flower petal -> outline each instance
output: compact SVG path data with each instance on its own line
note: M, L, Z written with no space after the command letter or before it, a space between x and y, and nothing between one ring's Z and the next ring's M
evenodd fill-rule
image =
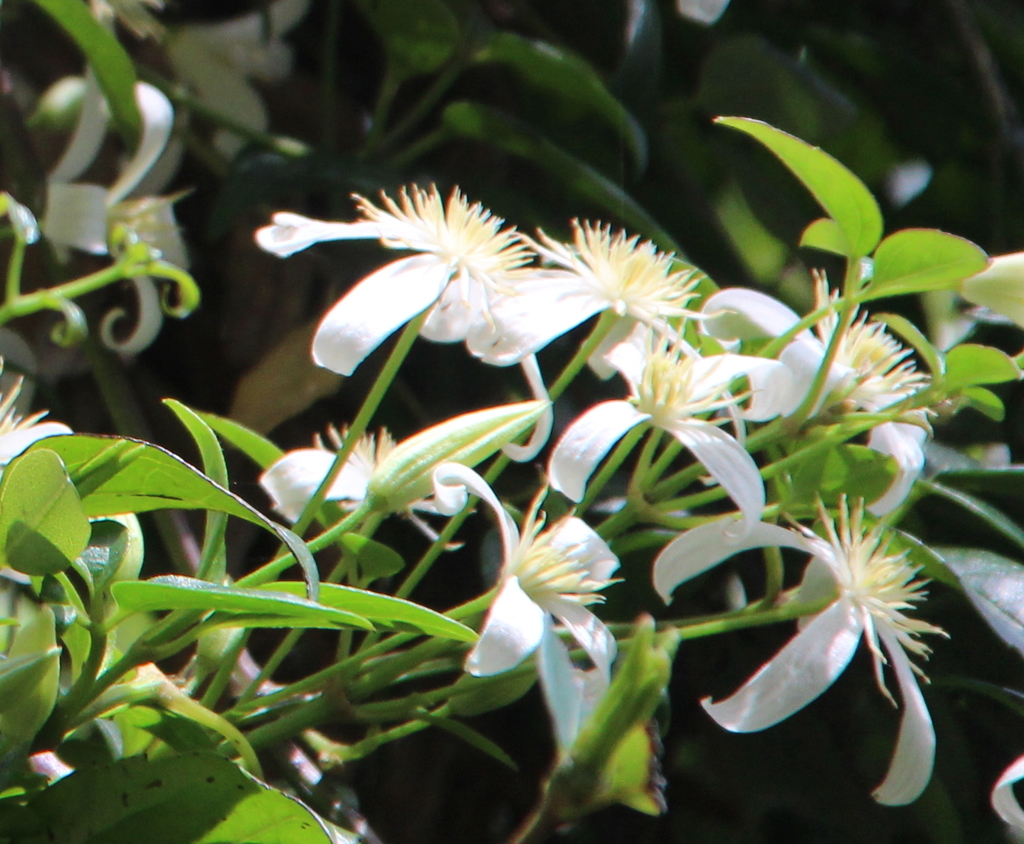
M107 104L94 74L90 69L85 76L85 91L79 116L74 133L62 157L49 176L51 182L71 182L80 177L96 158L105 138L109 115Z
M581 281L575 274L552 270L540 270L516 283L513 294L495 297L489 306L494 325L478 327L469 340L470 351L488 364L507 365L515 363L545 347L553 340L575 327L605 307Z
M604 623L585 607L567 600L555 600L543 608L551 612L563 623L591 660L596 668L606 680L610 680L611 666L617 651L617 642Z
M683 533L663 548L653 563L653 577L655 589L667 604L671 601L671 594L678 585L699 575L731 556L753 548L776 546L806 550L802 537L794 531L762 522L754 522L743 534L736 531L737 521L732 518L724 518L697 527Z
M991 796L991 804L1004 822L1020 829L1024 829L1024 813L1013 792L1013 785L1024 778L1024 755L1006 769L994 786Z
M349 376L362 360L399 327L432 305L442 293L450 275L450 268L431 255L417 255L390 263L363 279L327 312L316 330L312 348L314 363L343 375Z
M521 366L534 398L549 403L534 427L529 440L525 445L509 444L503 447L503 451L512 461L525 462L533 459L545 446L550 436L554 420L553 408L535 355L529 355L521 361Z
M290 451L270 466L259 478L259 483L272 499L274 509L293 522L299 518L305 506L334 465L335 454L324 449L309 448ZM365 496L369 474L365 465L350 458L328 490L327 500L340 500L361 501Z
M592 528L579 518L570 517L561 521L552 532L549 538L551 547L583 562L590 572L591 578L598 581L607 581L619 566L619 560L607 544Z
M153 86L143 82L137 82L134 90L136 102L143 121L142 134L137 149L117 180L107 193L106 203L108 208L123 200L138 184L164 151L170 136L174 121L174 110L168 98L163 93Z
M264 250L283 258L287 257L320 242L350 239L370 239L379 237L379 229L376 224L362 221L348 223L323 221L290 212L278 212L273 215L271 225L260 228L255 234L256 243Z
M772 726L793 714L820 696L839 676L851 660L861 636L862 628L855 609L849 601L839 600L817 616L732 696L718 703L711 703L710 697L702 700L702 707L724 728L734 732L753 732Z
M758 522L765 506L765 492L759 469L751 456L735 438L710 423L695 419L677 421L669 431L693 453L738 506L748 526Z
M420 336L433 342L448 343L463 341L478 322L484 321L488 306L486 293L482 285L472 280L462 279L449 283L430 312L420 332Z
M704 331L714 337L727 340L775 337L785 333L799 321L799 317L792 309L770 296L744 288L729 288L717 292L708 298L701 309L707 317L701 324Z
M476 471L457 463L443 463L436 468L433 474L434 500L437 511L444 515L452 515L462 510L466 506L470 492L483 500L493 509L497 519L502 540L504 561L509 561L519 543L519 533L515 523L500 502L487 482Z
M928 436L927 431L916 425L898 422L888 422L876 426L870 433L867 446L879 452L893 457L897 465L897 472L887 491L867 507L868 511L875 516L883 516L893 511L903 503L924 467L925 461L923 446Z
M98 185L79 183L73 184L51 181L47 187L46 211L42 224L43 233L52 243L73 247L92 254L101 255L107 253L107 228L106 189Z
M138 311L135 324L128 336L120 339L114 335L114 325L127 315L122 307L114 307L105 314L100 323L100 335L103 343L109 348L123 355L134 355L148 347L158 335L163 322L163 314L159 293L153 280L148 275L130 279L136 294L138 305Z
M550 622L546 620L546 628L537 652L537 662L538 674L545 702L552 719L556 739L559 749L564 752L570 748L579 732L583 720L584 688L584 671L573 666L567 647L551 628Z
M34 424L26 428L17 429L7 434L0 436L0 466L4 466L36 442L47 437L72 434L73 432L68 426L57 422L46 422L38 424Z
M884 780L873 792L873 797L882 805L905 805L917 799L928 784L933 768L936 740L931 718L909 660L892 629L883 624L876 624L877 633L887 651L900 688L903 710L897 742L889 770Z
M612 447L627 431L650 417L640 412L631 403L621 400L613 400L596 405L581 416L568 428L556 446L549 462L548 473L552 487L578 503L583 499L587 482L597 465Z
M517 665L538 647L543 637L547 619L546 613L522 590L517 577L510 577L503 585L492 605L479 640L466 659L465 669L475 676L489 676L509 670Z

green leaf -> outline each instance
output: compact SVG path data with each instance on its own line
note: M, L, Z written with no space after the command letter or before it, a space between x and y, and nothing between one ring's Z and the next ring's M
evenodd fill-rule
M454 102L445 109L442 119L445 126L457 135L497 146L510 154L530 160L548 172L580 197L596 204L623 221L626 226L650 240L663 250L681 255L682 251L672 238L642 206L617 184L559 147L532 127L494 108L470 102Z
M718 117L716 122L743 132L758 140L778 157L805 186L842 231L849 243L848 257L856 259L870 254L880 240L883 230L883 222L877 202L861 181L843 165L824 151L761 121L738 117Z
M216 483L225 488L229 485L228 471L221 446L214 431L193 411L182 403L172 399L164 399L163 403L172 410L189 432L198 447L205 474ZM204 540L197 572L198 577L216 582L222 582L226 575L226 548L224 543L227 515L221 512L207 511Z
M602 117L626 142L640 171L646 167L647 143L643 129L632 115L608 89L594 68L588 61L566 49L544 42L531 40L511 32L497 32L473 58L478 63L498 63L510 68L525 82L535 89L556 95L564 101L564 106L578 111L585 109Z
M406 563L399 554L388 546L357 534L347 533L340 538L340 544L350 552L355 559L359 567L361 575L368 582L383 577L388 577L402 570Z
M1024 551L1024 529L998 509L977 497L934 481L919 481L918 485L923 489L957 505L987 524L992 530L1001 535Z
M17 457L4 471L0 487L0 559L4 565L33 576L57 573L68 567L88 545L91 529L76 488L72 483L59 456L49 449L41 448Z
M418 715L420 719L449 732L501 763L513 771L518 772L519 768L512 758L495 743L464 723L427 712L422 710Z
M802 234L798 246L812 248L844 256L850 254L851 248L848 238L844 232L835 221L830 218L821 218L808 225Z
M136 844L143 839L149 844L224 844L229 841L250 844L332 844L332 838L319 818L301 803L250 776L224 757L207 753L190 753L151 761L139 756L78 770L32 798L27 805L37 819L38 833L19 839L19 844Z
M84 54L108 102L114 123L129 146L135 146L141 133L142 121L136 102L134 90L136 75L132 61L114 35L106 30L93 16L88 5L80 0L33 0L73 39Z
M505 707L519 699L529 691L536 681L536 673L529 664L521 670L511 670L498 675L478 678L465 672L453 685L448 704L449 711L454 715L461 717L470 717Z
M437 612L407 600L360 589L333 584L323 583L321 587L320 604L351 612L370 620L377 626L410 627L428 635L474 643L478 637L476 633L464 625ZM266 590L294 595L301 594L303 583L281 581L259 587L259 591Z
M905 229L886 237L875 251L873 275L864 299L955 288L962 280L983 270L988 264L987 254L970 241L935 229Z
M309 600L301 596L307 591L304 582L293 582L294 591L248 588L225 586L189 577L170 575L143 581L127 581L114 584L110 592L122 609L136 612L170 610L199 610L230 614L231 618L218 619L217 623L231 624L237 615L238 626L260 626L259 620L283 620L296 627L354 627L371 631L374 627L362 614Z
M606 767L599 793L601 802L620 803L645 814L656 816L668 810L664 794L665 781L660 764L662 745L658 735L656 721L635 724L615 749Z
M359 6L382 41L390 70L399 80L416 75L434 72L453 56L460 40L459 22L451 10L440 0L360 0Z
M1011 357L996 348L977 344L961 344L950 349L946 356L945 376L941 387L950 392L969 387L987 384L1002 383L1019 380L1021 376L1021 371Z
M197 415L223 440L237 448L264 470L284 456L285 452L268 439L233 420L210 413L197 411Z
M15 633L8 660L17 660L24 657L33 658L32 668L17 675L18 692L16 696L6 696L0 711L0 735L6 747L31 740L49 717L57 698L60 668L60 649L57 645L54 612L46 605L40 607L34 616ZM7 693L14 688L6 688Z
M155 445L134 439L93 435L68 435L44 440L62 459L81 496L86 515L93 517L114 515L129 512L139 513L160 509L208 509L233 515L272 531L285 543L301 567L309 587L309 597L315 600L319 581L315 560L302 540L289 530L268 519L240 498L212 481L197 469L171 453Z
M936 476L936 480L945 485L969 492L1003 495L1019 498L1024 497L1024 464L1013 464L1008 466L990 467L954 468L943 471Z
M1024 656L1024 572L1024 565L990 551L973 548L956 548L943 547L935 549L947 566L956 576L971 602L996 634Z
M818 497L828 506L835 506L842 495L863 499L869 502L878 499L890 486L896 471L895 461L890 457L865 446L853 444L840 444L818 459L804 460L794 474L791 493L793 502L809 507L814 507Z
M968 401L969 405L987 417L997 422L1002 422L1005 418L1005 408L1001 399L994 392L982 387L970 387L963 390L963 395Z

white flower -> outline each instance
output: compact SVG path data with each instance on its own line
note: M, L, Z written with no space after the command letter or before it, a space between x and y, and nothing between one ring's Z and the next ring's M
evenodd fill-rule
M685 307L695 296L700 274L695 268L678 261L673 255L660 252L652 243L621 232L613 236L610 227L573 221L574 244L562 244L540 232L538 241L528 240L542 258L557 269L542 270L517 283L511 294L499 297L492 305L493 324L480 326L470 341L470 349L489 363L511 364L538 350L595 314L610 310L624 319L609 341L590 360L600 376L609 378L612 372L602 365L600 357L614 344L630 333L636 321L669 333L671 320L693 314Z
M292 51L281 38L301 21L311 5L310 0L277 0L266 7L266 18L260 9L240 17L220 22L187 24L172 31L167 39L167 56L177 76L194 88L202 104L237 124L262 132L268 128L267 113L261 98L247 80L279 81L289 74L292 64ZM214 144L226 157L234 157L244 142L228 130L222 128L214 135Z
M1013 785L1024 778L1024 757L1019 758L1005 770L993 788L991 795L991 804L1002 820L1020 830L1024 830L1024 813L1013 792Z
M597 592L606 587L620 562L606 545L580 518L566 517L546 530L535 509L527 519L522 535L489 486L476 472L458 464L449 463L440 465L434 472L434 497L439 513L456 513L465 505L469 492L481 498L494 510L502 539L503 559L497 595L491 607L479 639L466 661L466 670L476 676L488 676L512 669L556 634L550 620L551 615L560 621L583 649L605 682L610 678L610 668L616 652L616 641L605 625L587 607L604 599ZM553 667L549 680L560 673Z
M882 411L919 391L927 384L927 377L916 371L909 352L887 333L883 325L859 316L838 341L838 349L822 396L814 410L817 414L829 409ZM719 339L732 340L782 336L800 321L796 313L773 298L751 290L727 289L712 295L705 303L703 329ZM888 490L867 508L875 515L883 515L897 508L905 499L924 466L924 444L929 432L925 411L913 411L903 415L903 421L885 422L871 429L867 445L873 449L894 458L898 471ZM834 312L819 321L813 334L807 330L800 331L780 354L780 360L793 372L792 388L781 382L771 388L781 402L791 407L784 415L795 411L805 397L823 363L825 353L839 320ZM823 277L818 277L818 307L830 301ZM782 394L788 389L794 390L785 398Z
M962 281L960 285L960 295L970 303L987 308L1010 319L1019 326L1024 327L1024 251L991 258L988 267L981 272Z
M914 673L921 673L906 653L927 656L929 649L915 638L923 633L943 633L939 628L905 614L924 597L923 581L915 579L917 570L906 562L905 554L888 554L882 523L866 531L862 504L849 511L845 499L840 503L838 527L821 509L824 539L805 528L794 530L759 522L739 537L730 530L732 520L719 520L685 532L663 549L654 563L654 585L667 603L676 586L744 550L772 546L795 548L812 555L796 600L812 601L834 595L836 599L817 615L803 621L799 633L732 696L720 702L702 701L704 708L720 725L733 732L752 732L770 727L795 713L822 694L846 668L863 637L871 653L878 688L894 704L883 678L883 665L889 665L895 674L904 708L894 755L887 776L872 795L879 803L898 806L916 800L931 776L936 735Z
M689 449L739 507L747 523L759 520L766 501L764 488L757 464L736 438L720 429L728 416L711 421L699 417L727 410L749 419L764 420L779 414L774 394L762 388L768 383L783 382L790 377L785 367L775 360L730 354L701 357L679 344L672 345L637 330L629 341L619 344L605 358L629 383L631 399L602 402L589 410L570 425L554 449L548 471L552 486L574 501L582 501L589 476L613 445L632 428L644 422L667 431ZM747 377L751 393L737 396L729 390L740 377ZM737 407L749 398L746 408Z
M380 238L385 246L419 253L387 264L355 285L323 318L313 340L313 356L316 363L346 376L391 333L421 312L431 309L420 334L435 342L457 342L466 339L477 322L491 320L489 310L492 299L535 270L524 267L534 258L513 229L502 229L503 222L477 203L471 206L456 188L445 205L434 185L427 192L414 186L402 191L399 204L382 193L383 210L363 197L356 197L363 218L353 223L330 223L284 212L273 215L274 224L256 232L256 241L262 248L283 258L324 240Z
M328 474L335 462L335 452L325 447L321 439L316 437L316 447L289 451L267 468L260 476L259 483L272 499L274 509L293 522L297 521L306 505ZM389 434L382 430L377 437L364 436L359 439L327 493L325 500L338 502L345 508L354 507L365 498L367 485L373 472L394 448L394 442ZM328 434L334 449L340 449L345 435L330 427Z
M0 470L36 441L52 436L65 435L73 433L69 427L61 423L40 421L47 415L47 411L40 411L23 418L17 411L16 407L21 389L22 379L18 378L13 386L0 395ZM2 370L2 361L0 361L0 370Z
M124 223L141 239L160 252L164 259L183 268L187 267L187 254L171 208L174 198L150 197L128 198L160 157L168 143L174 119L173 108L164 94L147 83L135 83L135 97L143 122L142 134L136 150L113 185L109 187L76 181L95 160L105 137L108 123L107 104L91 71L87 76L81 114L69 146L48 179L46 212L42 222L42 229L47 238L60 248L73 248L97 255L108 254L108 234L117 223ZM153 282L148 276L131 279L138 299L138 320L130 336L121 340L114 338L112 325L124 315L123 309L114 309L105 316L101 325L101 335L107 345L124 354L135 353L150 345L163 323L159 295Z

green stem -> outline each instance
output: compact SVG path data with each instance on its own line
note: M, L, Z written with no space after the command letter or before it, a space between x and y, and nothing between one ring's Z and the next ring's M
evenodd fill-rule
M377 410L418 335L427 317L426 309L407 324L362 405L355 419L349 427L342 447L337 453L330 470L304 508L300 517L292 529L295 533L302 536L322 506L330 489Z
M438 75L416 103L406 110L393 126L380 141L380 149L385 150L392 148L398 140L419 123L440 101L464 68L464 63L461 59L449 63L447 67Z
M765 571L765 585L764 596L758 604L766 609L774 606L782 589L784 577L784 567L780 548L774 546L764 547Z
M648 424L642 423L630 429L620 441L595 478L588 484L586 494L576 510L580 513L584 513L591 505L631 452L642 437L651 429ZM656 437L652 436L648 441L648 446Z
M15 301L21 296L20 289L24 260L27 245L21 238L16 238L13 243L6 276L5 304Z
M606 338L618 320L619 316L610 310L606 310L601 315L591 332L570 361L565 367L549 390L549 395L552 401L558 399L587 363L590 357Z
M756 604L750 607L709 620L682 623L674 622L662 623L676 627L683 640L701 638L747 628L795 620L820 613L834 602L835 598L830 596L813 602L791 601L766 609Z
M400 84L400 80L394 72L391 64L389 63L384 75L371 120L370 130L365 140L361 157L367 158L376 153L384 136L386 125L394 99L397 94Z

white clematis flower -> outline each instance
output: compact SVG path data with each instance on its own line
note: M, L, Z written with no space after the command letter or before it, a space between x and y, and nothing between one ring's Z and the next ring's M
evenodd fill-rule
M887 333L884 326L860 316L840 339L837 353L816 413L832 408L880 412L926 387L928 378L916 371L909 352ZM751 290L729 289L715 293L705 303L703 329L723 341L782 336L801 320L795 312L773 298ZM900 506L924 467L924 444L929 432L925 411L913 411L904 415L904 421L882 423L871 430L868 447L894 458L898 472L888 490L867 508L874 515L885 515ZM798 333L780 355L780 360L792 371L794 389L783 383L772 388L793 411L801 404L821 367L827 347L839 321L834 312L818 322L813 333L807 329ZM823 277L818 277L817 306L827 303L830 297ZM780 391L795 389L784 401Z
M730 411L748 419L763 420L779 415L780 409L775 397L792 393L792 388L773 393L764 387L788 381L790 372L780 363L769 359L730 354L702 357L680 345L648 335L636 330L630 340L615 347L605 358L629 383L631 398L604 402L590 409L569 426L556 446L550 460L548 472L552 486L576 502L583 500L587 480L611 447L631 429L645 421L671 434L698 459L738 506L748 524L758 521L765 504L765 493L758 466L737 439L720 429L728 416L711 421L700 417L722 411ZM750 393L736 396L729 390L741 376L748 380Z
M455 513L462 509L470 493L483 499L494 511L502 538L503 560L496 598L492 604L479 639L465 662L466 671L476 676L489 676L510 670L541 647L541 680L556 685L545 694L568 695L581 718L584 698L558 684L568 676L558 668L557 648L549 640L557 635L549 617L555 616L585 651L604 682L608 681L617 643L607 627L587 607L604 599L599 594L620 564L605 542L579 518L565 517L547 530L535 511L528 517L522 535L489 486L476 472L456 463L440 465L434 472L434 499L439 513ZM582 695L584 683L573 680L571 684Z
M553 268L537 272L517 283L511 294L498 297L491 307L493 323L481 325L470 339L470 349L489 363L504 365L520 361L592 316L609 309L622 318L620 326L591 358L591 365L602 378L614 374L600 359L610 347L629 334L637 322L670 334L670 320L694 315L686 306L696 295L696 288L701 276L698 270L677 260L673 255L660 252L652 243L621 232L613 236L610 226L573 221L574 239L572 244L561 243L540 232L538 241L528 240L539 255Z
M807 552L811 558L797 599L810 601L835 594L835 600L824 610L803 622L797 635L732 696L720 702L702 701L703 708L721 725L732 732L753 732L775 725L813 701L831 685L850 662L862 637L871 651L877 685L884 695L896 705L883 680L883 666L889 665L896 676L904 709L894 755L887 775L872 795L886 806L913 802L927 785L933 765L935 738L932 722L914 674L921 674L906 652L926 657L930 649L915 638L923 633L945 634L941 629L904 613L925 597L923 581L915 579L918 570L908 564L904 554L888 554L883 524L865 529L862 504L849 511L845 499L840 504L838 526L821 510L824 538L805 528L794 530L759 522L739 537L730 530L732 520L718 520L686 532L666 546L655 561L653 574L656 591L668 602L675 587L700 574L737 553L757 547L789 547Z
M69 145L48 179L46 212L42 222L42 231L58 248L72 248L98 255L108 254L109 232L118 224L125 224L141 239L158 251L164 260L183 268L188 266L187 251L171 209L176 197L151 197L129 198L162 154L169 140L174 120L173 108L165 95L153 86L140 82L135 85L136 102L143 120L142 134L137 149L111 187L76 181L96 159L105 137L109 118L107 104L92 72L86 76L84 97L78 123ZM114 338L113 326L125 313L118 307L105 315L101 325L101 336L106 345L124 354L134 354L147 347L156 337L162 324L160 298L155 283L148 276L131 279L138 299L138 320L131 334L125 339Z
M323 318L313 340L313 356L316 363L343 375L350 375L359 363L400 326L429 308L429 314L420 334L435 342L458 342L466 339L477 323L490 321L490 304L498 292L510 292L514 284L536 271L525 266L534 258L513 229L502 229L503 222L477 203L470 205L456 188L445 205L435 185L426 191L414 186L402 192L398 203L382 193L382 209L363 197L356 197L363 219L350 223L325 222L286 212L274 214L273 225L258 230L255 241L265 250L284 258L323 240L379 238L386 247L419 253L387 264L355 285Z
M40 422L47 414L47 411L40 411L25 417L18 414L17 406L23 380L19 377L12 386L0 395L0 470L38 440L53 436L73 434L72 430L61 422ZM0 370L2 370L2 361L0 361Z
M263 133L268 127L268 115L260 95L248 80L280 81L289 75L292 65L292 51L282 38L300 22L310 8L311 0L277 0L266 7L266 19L259 9L237 18L219 22L186 24L173 30L167 38L167 55L177 77L195 89L198 98L202 104L235 123ZM221 129L214 135L214 144L221 153L231 159L242 146L244 141L227 129Z

